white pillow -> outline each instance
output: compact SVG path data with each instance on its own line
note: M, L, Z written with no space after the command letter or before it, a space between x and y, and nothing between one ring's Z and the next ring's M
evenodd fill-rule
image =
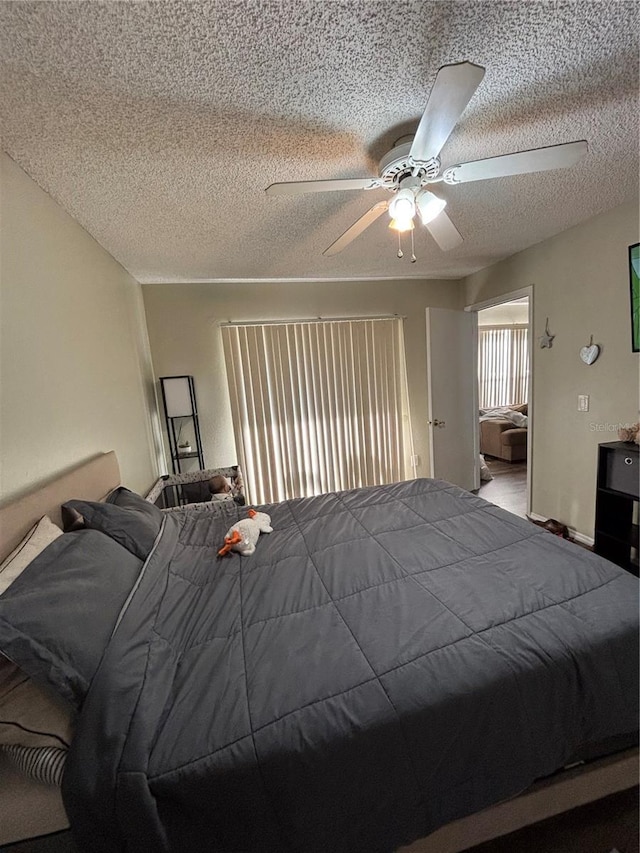
M52 542L63 534L62 530L51 521L49 517L45 515L33 527L19 544L0 565L0 595L9 587L29 564Z

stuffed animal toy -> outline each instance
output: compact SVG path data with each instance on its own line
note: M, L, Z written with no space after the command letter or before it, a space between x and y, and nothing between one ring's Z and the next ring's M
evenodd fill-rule
M223 547L218 552L218 556L224 556L232 550L243 556L248 556L256 551L256 544L260 533L270 533L273 529L270 523L270 518L268 514L249 509L249 518L243 519L237 522L228 530Z
M620 441L627 442L633 442L640 445L640 423L637 423L630 426L621 427L618 431L618 437Z

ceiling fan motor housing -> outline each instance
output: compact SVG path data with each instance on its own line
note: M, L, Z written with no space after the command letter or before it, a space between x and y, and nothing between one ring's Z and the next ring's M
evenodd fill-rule
M436 178L440 170L440 161L437 156L423 163L417 163L408 155L411 148L412 137L407 141L399 141L381 160L379 166L380 181L385 188L391 190L398 189L405 179L411 177L418 178L420 185Z

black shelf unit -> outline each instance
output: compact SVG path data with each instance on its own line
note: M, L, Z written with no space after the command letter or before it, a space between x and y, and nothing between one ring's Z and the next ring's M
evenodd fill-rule
M200 471L205 468L203 451L199 424L194 382L193 377L188 375L160 377L160 383L165 415L166 427L172 464L172 470L175 475L185 473L182 468L182 462L189 460L197 459ZM180 452L178 444L180 435L185 426L191 441L195 443L196 451Z
M640 449L637 445L619 441L599 444L596 502L596 515L594 551L609 560L637 576L639 572L639 535L638 512L640 496Z

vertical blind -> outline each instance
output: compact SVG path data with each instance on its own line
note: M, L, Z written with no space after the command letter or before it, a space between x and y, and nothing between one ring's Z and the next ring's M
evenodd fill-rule
M528 345L528 326L507 326L479 327L479 354L478 361L479 383L479 408L490 408L499 406L518 405L526 402L528 398L529 370Z
M384 484L408 477L411 443L402 319L387 318L221 326L237 451L250 501L265 503L355 487Z

